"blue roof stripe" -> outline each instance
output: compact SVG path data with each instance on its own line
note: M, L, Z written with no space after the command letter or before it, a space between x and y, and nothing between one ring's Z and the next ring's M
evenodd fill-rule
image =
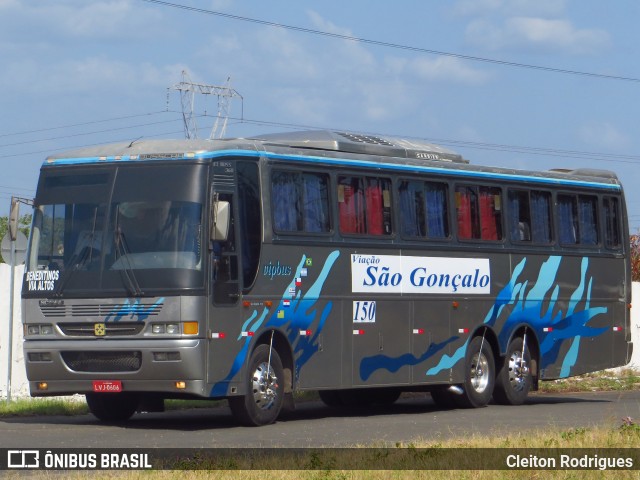
M620 184L545 177L536 177L519 174L438 168L426 166L408 165L360 160L353 160L301 155L285 154L236 149L215 151L199 152L192 156L180 159L172 158L174 160L210 159L230 156L263 157L279 160L316 164L320 163L332 165L354 167L367 167L377 169L383 169L401 172L424 173L430 173L435 175L498 180L506 180L529 183L588 187L612 190L621 190ZM112 162L116 163L133 161L142 162L146 160L139 160L137 155L123 155L121 156L95 157L60 159L48 160L45 165L64 165L86 163L107 163Z

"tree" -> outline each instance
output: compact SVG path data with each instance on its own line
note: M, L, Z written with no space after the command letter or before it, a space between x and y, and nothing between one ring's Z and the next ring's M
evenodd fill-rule
M630 258L632 278L633 281L640 281L640 234L635 234L630 237L631 250L630 248Z
M28 237L30 230L32 218L32 214L23 214L19 219L19 230L23 233ZM1 241L8 232L8 218L8 216L0 217L0 239ZM7 263L2 257L0 253L0 262Z

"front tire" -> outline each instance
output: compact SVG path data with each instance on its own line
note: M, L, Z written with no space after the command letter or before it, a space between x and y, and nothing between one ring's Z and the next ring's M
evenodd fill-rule
M281 360L276 350L271 349L271 354L269 358L270 346L262 344L258 346L253 352L249 362L246 383L246 394L242 396L229 397L229 405L233 414L240 423L247 426L260 426L270 424L276 421L283 405L284 395L284 372Z
M475 408L486 406L489 402L493 393L495 382L495 368L494 359L491 347L488 341L484 338L480 336L476 336L470 342L465 355L465 380L462 386L464 391L461 395L452 395L457 406L464 408Z
M524 343L523 338L518 337L510 341L504 361L496 377L496 384L493 396L496 403L507 405L519 405L523 404L527 397L532 385L531 360L529 349L524 347Z
M137 395L128 393L87 393L85 397L88 406L91 413L100 420L106 422L122 422L128 420L135 413L138 408L140 399Z

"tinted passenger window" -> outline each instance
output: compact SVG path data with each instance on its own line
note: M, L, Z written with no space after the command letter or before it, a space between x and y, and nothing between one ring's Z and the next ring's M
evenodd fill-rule
M390 180L381 178L348 176L350 177L338 177L338 201L340 221L340 232L348 234L390 235L392 231L391 224L391 203Z
M521 242L527 242L543 244L547 244L551 242L551 196L549 192L542 191L510 190L508 198L509 204L509 228L512 241Z
M603 202L604 207L605 235L605 245L609 248L621 248L621 217L618 199L613 197L604 197Z
M584 195L564 195L558 195L559 237L560 243L566 245L580 244L585 245L598 245L597 213L597 197Z
M458 239L479 239L491 241L496 241L503 239L502 228L502 208L501 189L493 187L469 186L457 186L455 192L458 233Z
M272 175L272 204L274 229L278 232L324 233L330 231L330 223L328 185L328 175L315 173L299 172L274 171Z
M449 237L447 198L447 188L445 184L417 181L400 181L399 188L400 227L403 236L440 239Z

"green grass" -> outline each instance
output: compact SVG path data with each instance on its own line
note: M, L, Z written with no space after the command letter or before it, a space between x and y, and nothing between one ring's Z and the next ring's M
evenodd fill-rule
M15 399L8 403L5 400L0 402L0 417L19 416L56 415L64 415L68 416L75 415L79 415L88 413L88 408L84 401L71 400L63 398L38 398L28 399Z
M539 388L541 392L547 392L551 393L560 392L578 392L601 391L635 390L640 389L640 372L630 369L627 369L619 371L609 370L563 379L547 382L540 382Z

